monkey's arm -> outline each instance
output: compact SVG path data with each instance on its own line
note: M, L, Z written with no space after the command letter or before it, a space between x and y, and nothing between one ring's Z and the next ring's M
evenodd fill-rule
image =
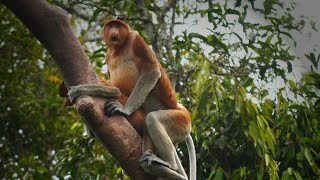
M104 97L108 98L120 96L121 94L120 90L118 88L110 86L107 86L99 84L82 84L84 85L72 86L71 86L69 91L68 93L68 97L71 102L71 103L75 103L76 99L80 96L82 95L86 95L100 97Z
M153 89L161 75L160 69L152 67L153 68L148 69L147 68L145 72L142 72L138 79L136 84L126 103L124 107L124 112L128 115L129 115L134 111L140 107L145 101L148 95L152 89Z

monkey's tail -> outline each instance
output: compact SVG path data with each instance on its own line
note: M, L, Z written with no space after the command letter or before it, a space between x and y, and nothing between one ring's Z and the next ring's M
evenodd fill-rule
M189 176L190 180L196 180L196 155L194 143L192 138L190 134L189 134L186 139L186 141L189 157L189 161L190 169L189 167L190 174Z
M190 168L189 169L190 173L189 176L190 180L196 180L196 156L195 149L194 145L193 140L190 134L189 134L186 139L185 141L186 141L189 157ZM178 155L176 151L175 152L175 157L178 167L178 172L182 175L187 179L188 179L188 176L187 176L185 171L182 165Z
M173 153L175 153L175 157L178 167L178 171L181 175L185 177L186 180L188 180L188 177L182 165L178 155L176 151Z

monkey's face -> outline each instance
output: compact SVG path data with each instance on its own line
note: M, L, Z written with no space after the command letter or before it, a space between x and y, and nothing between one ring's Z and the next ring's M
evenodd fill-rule
M119 20L112 20L114 21L110 21L105 25L104 30L104 38L106 43L108 47L121 47L126 44L129 34L130 30L128 26L126 24Z

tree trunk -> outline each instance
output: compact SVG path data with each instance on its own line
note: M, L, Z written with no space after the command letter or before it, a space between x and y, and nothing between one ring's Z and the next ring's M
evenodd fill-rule
M98 79L94 70L91 66L87 57L72 30L69 19L65 11L58 7L49 4L43 0L0 0L0 2L9 8L27 27L45 47L54 59L55 62L58 67L63 79L67 86L72 86L82 84L94 84L99 83ZM141 152L142 139L126 119L121 116L108 117L104 116L103 111L105 100L100 98L96 98L87 96L83 96L78 99L76 103L77 111L84 117L85 122L95 135L103 144L117 161L131 179L154 179L146 175L138 162Z

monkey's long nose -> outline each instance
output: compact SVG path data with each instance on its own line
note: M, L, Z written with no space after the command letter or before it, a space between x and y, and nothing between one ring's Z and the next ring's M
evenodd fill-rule
M113 42L119 41L119 34L117 33L112 34L110 36L110 40Z

